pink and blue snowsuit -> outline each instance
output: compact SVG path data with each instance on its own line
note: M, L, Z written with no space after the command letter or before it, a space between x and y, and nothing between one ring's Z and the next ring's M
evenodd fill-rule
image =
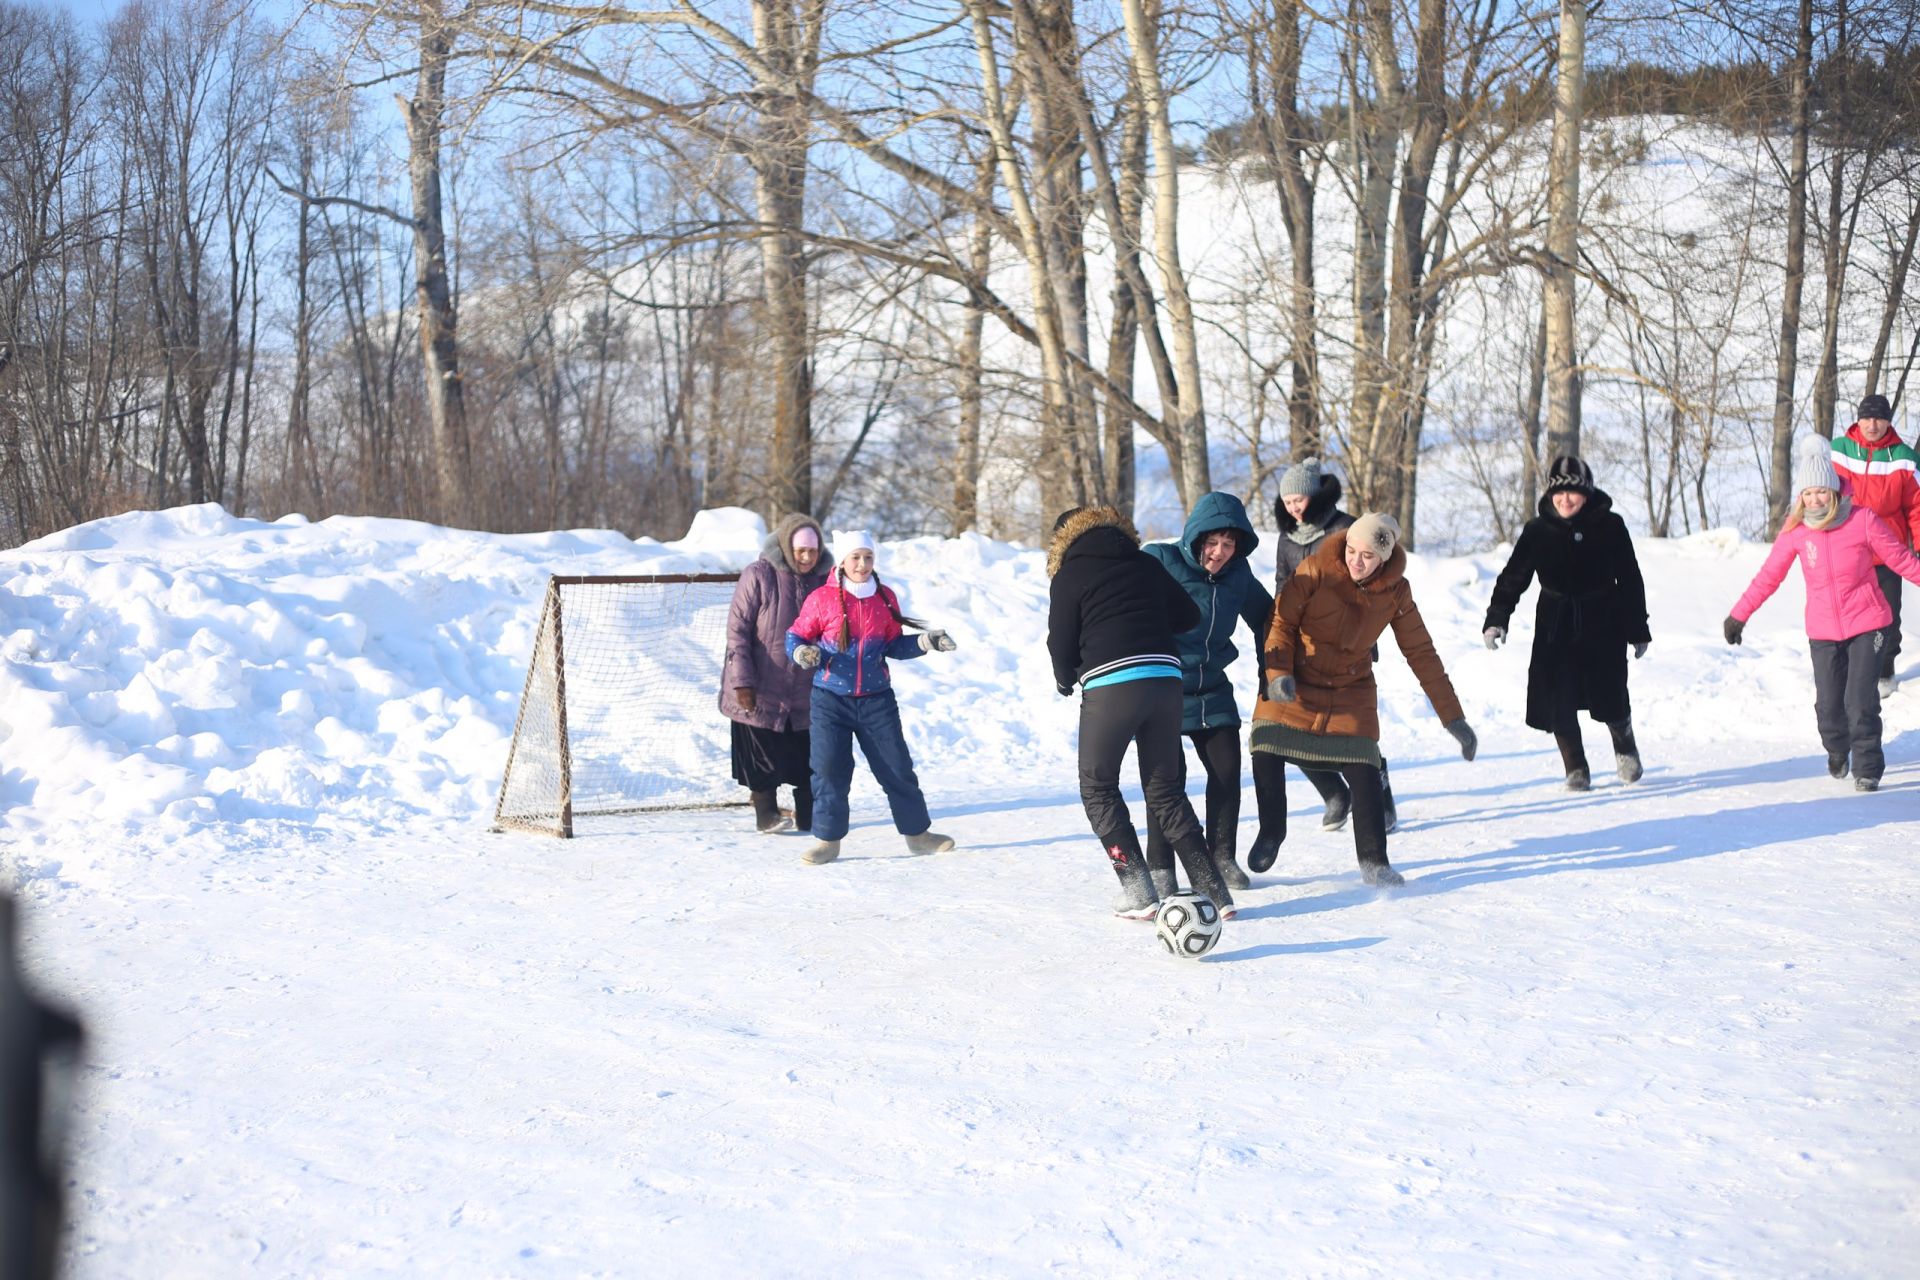
M896 596L883 584L865 600L846 592L838 572L808 596L784 643L789 659L800 645L818 645L823 658L813 677L810 756L814 835L825 842L843 839L850 825L849 799L855 740L887 796L895 826L903 836L927 832L932 823L904 737L886 659L910 659L924 656L920 637L903 633ZM844 618L847 639L844 648L838 643Z

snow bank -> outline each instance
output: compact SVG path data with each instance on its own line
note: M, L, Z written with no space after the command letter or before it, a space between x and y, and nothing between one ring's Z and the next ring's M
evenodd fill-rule
M0 830L20 839L67 824L142 830L267 819L370 832L421 819L478 826L491 814L547 575L737 570L757 554L766 526L742 509L700 512L687 538L667 545L596 529L502 537L384 519L250 521L205 505L97 520L0 555ZM1071 775L1075 703L1055 696L1044 647L1046 584L1043 552L971 535L883 543L879 566L909 610L954 633L960 651L898 666L897 678L915 754L935 776ZM1633 674L1643 737L1654 743L1675 732L1809 737L1799 714L1753 723L1702 707L1805 707L1807 684L1795 577L1735 651L1722 644L1717 624L1764 550L1719 531L1640 547L1652 598L1654 650ZM1511 649L1490 655L1478 643L1480 617L1505 552L1413 562L1411 580L1471 717L1494 743L1520 734L1529 608L1523 606ZM1393 754L1442 755L1451 747L1403 662L1382 664L1386 743ZM1271 582L1271 547L1255 556L1257 572ZM1240 663L1242 696L1250 706L1251 664Z

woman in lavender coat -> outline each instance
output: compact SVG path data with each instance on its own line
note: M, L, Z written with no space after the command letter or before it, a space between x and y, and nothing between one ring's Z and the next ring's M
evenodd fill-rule
M789 824L777 805L777 787L793 787L793 827L805 832L812 827L812 808L809 735L811 672L795 666L787 657L784 641L808 594L826 582L832 562L817 521L794 512L778 519L769 533L759 557L742 572L729 612L727 650L718 707L732 722L732 775L751 795L759 831L783 831Z

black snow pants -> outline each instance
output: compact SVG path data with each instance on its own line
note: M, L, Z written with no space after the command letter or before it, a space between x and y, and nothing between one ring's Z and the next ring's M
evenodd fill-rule
M1384 795L1380 768L1365 764L1346 764L1335 768L1320 766L1303 770L1318 788L1322 775L1342 781L1351 798L1351 814L1357 859L1361 865L1387 866ZM1277 817L1272 825L1263 822L1263 832L1278 836L1283 843L1286 832L1286 816L1284 760L1270 753L1254 752L1257 780L1264 766L1269 775L1269 785L1278 791Z
M1881 629L1878 633L1883 639L1878 655L1878 674L1880 678L1889 678L1895 675L1896 659L1902 645L1901 626L1903 580L1897 572L1883 565L1875 565L1875 572L1878 585L1892 612L1892 620L1888 627Z
M1829 755L1843 757L1850 755L1853 776L1878 781L1884 772L1878 679L1881 667L1882 631L1870 631L1843 641L1810 640L1810 647L1816 687L1816 718L1822 742Z
M1145 804L1152 819L1171 843L1195 888L1224 909L1232 899L1214 864L1199 822L1185 792L1185 762L1180 730L1183 715L1180 679L1164 677L1128 681L1082 690L1078 750L1080 792L1086 815L1122 882L1132 892L1148 873L1131 814L1120 791L1120 772L1128 746L1134 745Z
M1206 775L1205 804L1206 808L1205 831L1207 845L1222 866L1237 857L1237 834L1242 792L1240 724L1190 731L1185 736L1194 746ZM1151 869L1172 869L1174 852L1150 807L1148 815L1147 862ZM1258 767L1259 753L1255 753L1254 786L1261 831L1267 831L1277 810L1284 810L1284 792L1278 804L1270 785L1263 784L1261 771Z

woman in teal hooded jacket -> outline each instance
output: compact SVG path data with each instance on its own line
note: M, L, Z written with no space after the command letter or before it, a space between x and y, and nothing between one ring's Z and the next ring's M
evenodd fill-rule
M1245 623L1253 638L1254 661L1258 663L1274 600L1249 567L1248 558L1260 541L1238 497L1213 491L1197 500L1178 543L1153 543L1144 547L1192 597L1203 619L1197 628L1174 637L1183 676L1183 734L1194 744L1206 773L1206 835L1215 863L1230 888L1247 888L1249 879L1236 863L1236 843L1242 783L1240 734L1242 722L1227 669L1240 655L1232 640L1236 619ZM1150 821L1146 860L1157 881L1173 877L1173 850ZM1256 760L1255 792L1264 830L1270 808Z

